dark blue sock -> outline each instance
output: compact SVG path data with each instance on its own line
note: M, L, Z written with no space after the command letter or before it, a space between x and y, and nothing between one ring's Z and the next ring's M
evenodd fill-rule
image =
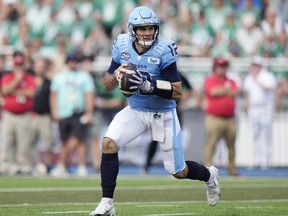
M118 175L119 169L119 164L118 153L112 154L106 154L102 153L101 170L101 179L102 193L102 197L113 198L114 192L116 185L116 180Z
M205 182L209 180L210 176L210 173L208 169L204 166L193 161L185 161L186 164L188 168L188 173L186 178L196 180L205 181Z

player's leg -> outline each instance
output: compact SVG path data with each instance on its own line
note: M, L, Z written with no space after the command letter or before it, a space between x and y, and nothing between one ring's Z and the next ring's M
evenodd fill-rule
M130 107L126 107L118 113L112 121L104 138L102 142L102 157L100 169L101 169L101 177L102 197L101 201L93 212L90 213L90 216L103 215L115 216L115 211L113 203L114 194L119 168L118 150L124 145L128 143L134 139L146 130L146 126L143 122L138 112L133 110L132 111Z
M213 166L208 168L194 161L184 161L184 156L182 146L182 136L180 127L175 110L173 112L165 113L165 120L164 125L165 137L164 142L159 142L160 147L163 160L164 166L167 172L173 176L178 179L183 179L185 178L193 180L198 180L206 182L207 192L208 204L212 206L216 205L219 199L220 195L220 189L218 179L218 170Z

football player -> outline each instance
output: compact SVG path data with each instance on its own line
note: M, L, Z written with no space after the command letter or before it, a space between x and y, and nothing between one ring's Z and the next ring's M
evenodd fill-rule
M104 77L104 85L106 90L110 91L117 87L121 81L121 75L128 63L133 63L137 68L136 73L130 78L130 82L134 84L130 87L132 92L136 88L137 92L128 98L128 105L116 115L110 124L107 132L102 141L101 182L102 190L102 198L95 210L90 213L90 216L103 215L115 216L115 209L113 203L113 199L119 167L118 150L150 128L152 132L153 140L158 141L162 153L163 163L167 172L178 179L187 179L204 181L206 185L208 204L212 206L216 205L220 197L220 189L218 179L218 170L213 166L208 168L193 161L185 161L182 146L182 137L181 130L176 112L176 101L180 100L182 93L181 82L177 68L176 60L178 55L177 50L177 46L174 41L169 40L159 39L159 21L154 11L147 7L141 6L134 9L130 14L128 18L128 34L120 34L115 41L112 50L112 60L107 72Z

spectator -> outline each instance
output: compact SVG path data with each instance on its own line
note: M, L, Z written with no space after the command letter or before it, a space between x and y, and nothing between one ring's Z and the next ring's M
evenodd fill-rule
M221 30L225 24L225 19L227 14L231 11L231 7L229 5L225 4L224 0L215 0L211 2L211 5L206 8L205 12L207 19L208 24L210 25L214 34Z
M57 12L57 22L64 27L63 28L65 29L63 30L68 32L66 28L66 27L70 28L69 27L74 24L73 23L75 20L74 5L72 0L63 0L59 6Z
M74 15L75 19L74 21L69 27L67 34L68 34L70 38L70 42L74 48L75 49L76 49L80 48L83 43L90 33L91 29L92 29L91 20L87 19L83 19L80 15L79 11L78 10L74 10Z
M36 165L35 174L39 174L42 175L50 173L52 167L53 161L53 154L52 150L54 142L52 127L52 120L50 110L50 101L49 103L50 89L51 81L46 77L46 73L48 69L45 59L39 57L34 60L33 67L33 71L35 75L36 91L34 98L34 103L33 108L31 114L31 141L32 149L36 150L36 159L35 163ZM39 137L43 144L44 155L43 161L39 158L39 154L38 150L37 145Z
M51 11L51 6L47 4L46 4L45 0L36 0L34 4L30 7L27 8L26 14L25 16L27 20L28 26L29 24L30 34L34 37L43 37L45 34L44 29L47 25L49 22Z
M215 37L214 44L210 51L211 53L211 57L224 56L230 56L230 48L229 39L225 37L225 33L220 31L216 33Z
M100 0L98 1L94 1L94 5L93 5L95 12L97 15L99 20L101 20L101 24L102 24L108 37L111 39L112 37L112 31L114 26L122 22L122 14L124 5L130 2L126 1L120 0L112 0L108 1Z
M247 14L252 15L257 23L259 23L261 19L261 10L260 6L255 3L254 0L243 0L239 2L241 3L240 4L236 15L241 21L242 16L246 15Z
M86 140L89 124L92 123L93 115L92 116L93 108L93 99L94 87L92 78L85 72L78 69L78 59L75 53L69 53L66 59L67 68L53 77L51 85L50 103L52 116L55 121L59 123L60 136L62 142L61 146L59 162L55 169L51 171L52 176L58 177L67 175L68 174L67 170L68 160L72 153L77 150L78 154L78 164L77 175L82 176L87 175L86 162Z
M264 34L268 35L272 35L279 36L282 32L286 32L286 34L288 33L288 29L287 22L282 19L278 14L277 16L277 11L273 8L272 7L268 7L265 12L265 16L263 20L261 22L261 28Z
M18 8L18 4L15 2L11 2L9 3L5 3L3 6L3 14L0 14L4 17L0 20L0 26L2 37L0 44L8 45L12 45L16 46L18 41L23 40L20 35L20 32L22 28L20 24L20 20L21 20L20 16L20 12Z
M236 126L236 130L238 131L240 127L240 119L242 111L242 79L241 74L235 72L232 68L233 67L229 67L227 74L227 77L235 82L236 85L239 91L239 94L236 96L235 101L236 101L235 106L235 112ZM218 143L217 144L216 150L214 156L214 160L218 162L216 163L219 163L219 166L223 166L225 167L227 162L226 147L225 139L222 138L220 142ZM236 139L236 145L237 143L237 137Z
M263 42L260 47L258 53L263 57L270 58L274 58L283 56L284 52L284 47L282 47L280 43L278 41L276 35L272 34L268 34L264 35L264 39Z
M43 46L47 47L45 48L55 49L56 45L56 40L57 36L64 33L63 31L64 31L62 26L57 20L57 14L56 12L52 12L50 15L49 21L48 21L47 25L44 26L44 29L45 33L42 38L43 42Z
M269 6L276 9L277 13L282 19L283 21L288 22L288 1L282 0L273 0L269 1Z
M254 16L253 16L249 14L244 14L241 19L242 25L237 29L236 34L236 41L239 45L240 47L243 51L243 55L246 56L251 56L257 54L260 47L263 41L263 33L262 31L256 24Z
M229 62L226 58L218 57L214 59L213 68L213 74L207 77L204 83L204 92L206 99L206 109L205 107L206 117L205 124L207 140L205 148L204 159L204 164L209 167L213 162L213 157L215 153L215 149L217 144L222 138L225 140L228 150L228 167L229 175L234 176L238 176L238 172L235 163L235 150L236 132L236 128L235 107L236 101L235 97L238 95L239 91L236 84L232 79L228 78L227 74L229 66Z
M108 38L105 32L103 27L100 25L95 25L94 27L89 34L82 45L81 49L82 47L83 52L89 52L93 54L95 56L101 55L104 56L108 56L111 41Z
M213 38L212 34L213 34L212 30L207 21L206 16L204 10L200 10L198 17L193 17L190 13L185 16L190 16L190 18L191 24L185 28L185 26L180 26L182 30L183 29L187 29L187 33L189 33L186 37L185 35L186 31L185 30L183 36L184 40L188 40L188 44L186 45L192 45L192 49L189 49L189 53L193 56L206 57L210 55L209 50L212 46ZM183 9L183 13L185 10L187 14L187 9ZM180 31L179 28L178 31Z
M58 35L55 40L56 44L55 54L54 52L52 56L51 57L52 62L53 60L53 65L54 69L52 72L52 76L53 76L60 72L58 71L63 71L65 67L65 61L67 54L67 50L69 50L67 39L67 38L62 35Z
M288 110L288 73L287 71L283 73L283 77L281 77L278 83L276 91L276 98L275 103L276 112L279 113L284 110L285 114Z
M226 20L222 31L224 35L224 40L228 42L224 42L224 43L228 43L228 47L230 55L234 57L239 57L243 56L243 52L241 48L237 42L236 37L236 32L239 27L239 23L237 18L235 16L235 11L231 10L226 16Z
M252 167L259 167L263 169L267 168L271 165L272 153L272 127L274 108L274 99L276 86L277 84L276 79L272 72L268 71L264 66L264 60L261 56L256 56L252 58L250 71L248 76L244 80L243 89L245 93L248 107L247 106L248 116L249 122L251 126L253 139L253 162Z
M1 89L3 96L3 109L2 132L3 143L2 150L2 172L3 172L9 175L13 175L20 173L25 175L31 173L31 162L29 158L30 134L31 130L30 125L26 123L29 122L29 112L33 105L33 99L35 91L35 82L34 78L31 74L27 73L24 67L25 56L19 52L14 52L13 59L14 67L12 72L4 74L1 81Z

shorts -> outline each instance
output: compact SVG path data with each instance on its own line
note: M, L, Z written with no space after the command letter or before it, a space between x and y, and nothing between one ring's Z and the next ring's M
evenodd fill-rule
M87 138L89 126L89 124L84 124L80 123L80 118L84 113L82 112L80 113L74 113L72 116L61 120L59 124L60 137L63 142L64 140L64 142L71 137L75 137L80 140L83 141Z

